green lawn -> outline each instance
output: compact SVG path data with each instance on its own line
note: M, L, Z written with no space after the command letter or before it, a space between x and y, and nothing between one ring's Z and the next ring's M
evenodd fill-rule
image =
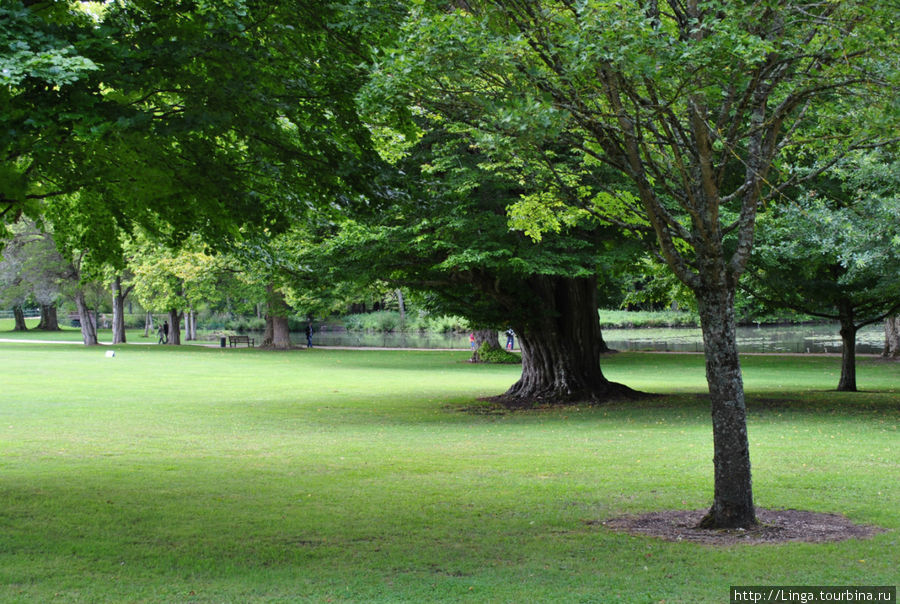
M21 340L51 342L69 342L82 343L82 337L80 328L72 327L61 320L60 325L62 330L49 332L32 330L38 323L40 319L26 319L26 325L30 330L23 332L13 331L14 325L14 319L0 319L0 340ZM144 328L126 329L126 338L129 343L150 344L156 344L158 336L155 332L144 338ZM108 343L112 341L112 331L108 329L98 329L98 340L102 343ZM190 345L196 344L207 345L214 343L209 340L199 340L195 342L183 342L183 344ZM198 334L201 338L207 334L205 332ZM181 335L184 337L184 330Z
M15 602L399 602L727 602L729 585L898 584L900 511L900 364L865 358L859 365L860 394L835 393L839 358L745 357L757 505L844 513L856 521L890 529L865 542L716 547L627 536L604 529L601 521L625 513L706 506L711 502L712 452L702 356L640 353L614 355L605 361L606 374L633 387L666 395L638 403L499 414L472 412L477 397L500 393L516 379L518 367L468 365L466 352L436 352L300 350L287 353L194 347L120 346L112 359L100 348L33 343L0 346L0 600Z

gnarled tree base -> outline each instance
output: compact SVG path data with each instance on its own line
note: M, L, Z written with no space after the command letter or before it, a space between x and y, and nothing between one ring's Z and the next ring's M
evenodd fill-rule
M538 407L547 407L577 404L598 405L619 400L636 400L653 397L654 395L638 391L618 382L607 382L602 386L591 388L568 389L562 390L550 388L531 391L511 390L501 395L481 399L509 409L526 409Z

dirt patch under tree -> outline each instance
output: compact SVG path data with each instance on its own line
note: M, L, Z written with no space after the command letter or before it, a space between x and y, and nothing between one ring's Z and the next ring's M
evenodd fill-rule
M670 510L639 515L626 515L602 522L603 526L615 531L660 538L669 541L684 541L719 546L726 546L738 544L771 544L789 542L826 542L868 538L885 530L879 527L855 524L843 515L796 510L776 510L757 508L758 527L750 529L711 530L695 528L708 510Z

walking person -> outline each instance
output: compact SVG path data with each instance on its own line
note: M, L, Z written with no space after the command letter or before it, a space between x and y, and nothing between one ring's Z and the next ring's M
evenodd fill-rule
M506 344L506 348L508 351L512 351L514 347L514 332L512 328L508 328L505 333L506 333L507 339Z
M313 348L312 341L312 336L313 330L310 322L308 322L306 326L305 333L307 341L307 348Z
M162 326L163 334L163 339L164 339L163 343L166 344L168 343L169 329L169 325L167 321L164 321Z
M166 333L163 325L161 324L160 324L157 330L158 336L158 344L164 344L166 340Z

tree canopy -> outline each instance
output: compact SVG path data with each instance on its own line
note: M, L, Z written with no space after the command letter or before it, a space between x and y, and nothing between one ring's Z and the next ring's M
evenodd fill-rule
M895 122L897 57L891 7L866 1L840 2L632 2L544 0L469 0L458 3L419 1L409 13L398 48L379 65L380 80L401 104L421 104L479 136L479 145L507 167L525 161L549 176L549 187L524 198L516 214L520 226L538 234L586 211L632 231L654 233L660 255L696 296L704 334L716 453L716 494L706 525L720 527L745 527L755 524L742 378L735 340L734 295L752 249L757 211L764 201L777 198L794 179L785 160L808 151L829 157L895 134L878 128ZM547 151L547 140L562 141L581 161L563 166ZM609 180L595 178L601 165L619 175ZM809 140L828 136L828 146L814 146Z
M0 137L0 217L5 223L24 214L52 223L63 248L78 252L82 269L121 263L123 235L141 229L173 247L199 238L201 250L238 248L258 262L293 263L285 272L310 284L309 275L355 264L357 275L415 285L433 293L436 305L516 325L528 359L545 367L577 367L587 386L553 383L549 392L582 394L611 387L599 371L600 336L595 310L602 253L625 232L651 247L696 298L703 331L714 434L715 497L704 526L722 528L755 525L743 384L735 337L735 294L753 250L758 213L772 205L771 237L785 236L776 222L782 205L807 182L820 182L847 154L897 140L898 59L895 6L869 0L834 2L755 0L462 0L372 1L138 0L94 5L90 14L77 2L10 2L0 9L0 42L11 50L0 61L0 114L6 127ZM870 226L806 191L805 207L850 231L868 232ZM878 263L862 249L852 262L837 258L845 281ZM538 344L550 334L577 345L556 356ZM303 258L319 242L315 255L334 260L331 269ZM548 391L524 380L524 395ZM846 237L836 235L831 244L853 249Z
M796 191L796 202L776 206L760 218L759 240L754 250L746 285L751 294L771 307L784 307L839 322L843 343L844 362L838 390L856 391L855 360L855 333L863 326L883 320L900 310L900 199L896 190L900 165L892 154L868 152L849 157Z

